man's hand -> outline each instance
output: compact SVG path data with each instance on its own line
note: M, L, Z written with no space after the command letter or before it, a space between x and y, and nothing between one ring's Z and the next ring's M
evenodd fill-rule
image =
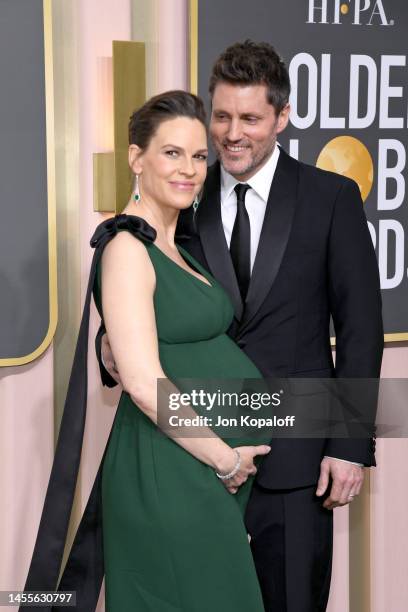
M322 506L330 510L336 507L345 505L351 502L360 492L364 478L364 468L344 461L333 458L325 457L321 463L320 476L316 493L317 496L322 496L326 491L329 484L329 478L332 477L332 485L329 495L324 502Z
M121 384L121 381L114 359L106 332L101 339L101 350L102 362L105 368L113 379L118 383Z

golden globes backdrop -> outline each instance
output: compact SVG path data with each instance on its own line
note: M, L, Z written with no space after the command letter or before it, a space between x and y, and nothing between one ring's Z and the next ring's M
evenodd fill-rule
M208 80L212 64L220 52L231 43L248 38L273 44L283 57L288 67L292 86L290 124L278 141L294 158L351 177L360 187L370 232L377 256L381 282L386 340L408 340L408 272L407 268L408 206L406 198L406 161L408 116L407 53L408 6L405 0L265 0L191 0L191 82L203 99L208 100Z
M52 67L51 0L0 0L0 200L1 210L0 233L0 366L17 365L29 362L42 353L52 340L57 320L54 167Z

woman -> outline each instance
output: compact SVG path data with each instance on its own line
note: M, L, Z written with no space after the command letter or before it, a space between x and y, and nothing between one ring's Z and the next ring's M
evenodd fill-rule
M204 109L199 99L185 92L171 92L154 97L131 117L129 163L135 175L135 193L122 213L143 218L157 233L154 242L137 239L128 232L122 231L105 247L95 300L100 307L124 390L104 463L102 484L106 598L108 610L168 610L237 612L263 610L261 598L239 505L222 484L234 491L254 473L253 458L269 451L269 447L239 447L240 467L236 452L219 438L203 431L203 437L166 438L157 427L157 379L259 377L257 369L225 333L233 317L231 305L224 291L187 252L176 247L174 237L179 211L191 205L201 190L206 174L207 147ZM227 475L236 474L223 481L214 474Z
M185 251L177 248L173 240L179 212L196 202L206 176L207 143L204 106L199 98L180 90L153 97L130 118L129 164L135 176L135 192L121 215L99 225L91 243L98 248L91 271L90 288L96 271L94 297L109 336L111 347L124 389L100 470L58 590L77 590L78 610L91 610L98 589L85 586L84 573L92 586L97 584L101 567L95 567L98 556L98 485L101 481L103 544L107 612L262 612L264 607L243 521L243 512L249 493L255 458L270 451L268 445L232 447L204 426L197 437L165 436L157 426L157 379L166 379L167 391L174 391L171 381L182 378L260 378L259 370L226 334L233 316L233 308L223 288ZM71 384L32 564L25 589L39 589L53 584L54 577L44 581L44 562L56 548L57 537L50 530L48 521L59 513L45 511L65 490L63 472L71 464L66 451L67 433L81 418L70 416L79 398ZM86 307L71 379L87 359L80 340L87 334Z

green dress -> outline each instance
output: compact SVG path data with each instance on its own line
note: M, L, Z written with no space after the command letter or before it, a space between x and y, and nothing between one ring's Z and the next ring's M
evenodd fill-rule
M162 433L132 401L129 395L123 391L104 460L102 479L102 503L106 612L264 612L262 598L243 520L243 513L252 482L248 481L237 495L230 495L212 469L198 460ZM210 286L180 267L151 242L145 241L145 245L155 270L156 286L154 300L161 366L169 378L260 378L260 372L226 333L233 316L232 305L224 290L185 250L179 249L186 262L211 282ZM96 304L100 310L100 269L98 269L95 291Z

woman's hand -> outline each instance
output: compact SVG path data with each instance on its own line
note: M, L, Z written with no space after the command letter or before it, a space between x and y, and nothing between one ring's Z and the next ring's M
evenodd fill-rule
M241 462L239 470L232 478L222 481L224 485L230 493L236 493L241 485L248 480L249 475L255 475L257 471L254 461L256 456L262 456L268 454L271 449L269 445L259 445L257 446L243 446L234 448L239 452L241 458ZM234 458L233 460L231 454L226 463L216 470L221 474L227 474L233 470L237 460L237 456L233 449L231 449Z

